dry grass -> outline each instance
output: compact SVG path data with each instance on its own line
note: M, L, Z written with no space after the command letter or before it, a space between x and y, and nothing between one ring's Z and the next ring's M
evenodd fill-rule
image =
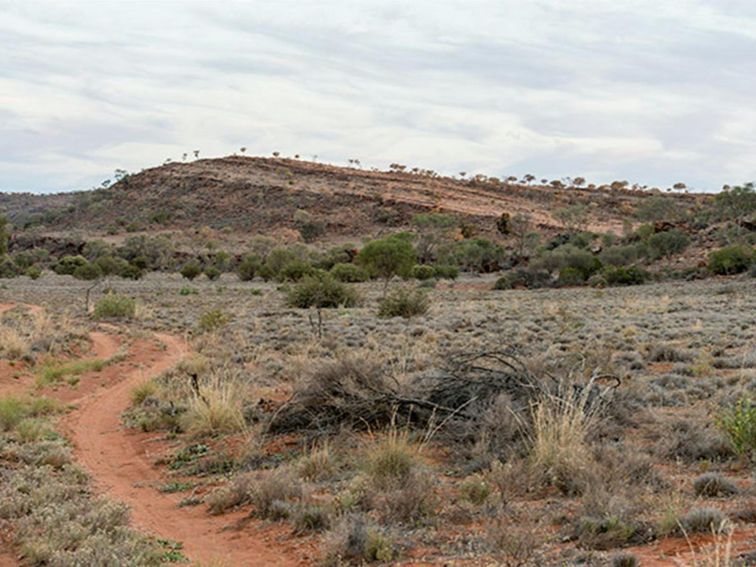
M579 392L573 388L574 383L570 379L562 381L556 393L543 393L532 408L532 424L530 430L526 433L530 442L530 460L534 470L542 472L548 481L560 487L567 487L569 492L580 491L580 479L585 476L593 462L593 457L589 441L601 421L602 402L591 399L593 380L589 381Z
M189 432L196 435L210 435L237 432L245 429L245 422L242 409L245 393L237 373L227 368L222 368L213 372L203 384L199 385L198 391L192 392L186 413L182 417L182 425Z

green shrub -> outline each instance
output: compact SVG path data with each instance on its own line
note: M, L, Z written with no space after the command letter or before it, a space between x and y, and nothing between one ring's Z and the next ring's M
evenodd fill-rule
M504 251L502 247L488 240L481 238L472 238L455 243L449 250L444 253L440 254L440 261L456 265L465 270L482 273L490 273L500 270L504 257Z
M428 280L434 278L436 275L436 271L432 266L428 265L414 265L410 272L410 277L419 280Z
M204 271L205 276L211 281L215 281L219 279L221 275L221 271L217 268L213 266L208 266Z
M541 269L533 268L527 269L521 268L506 273L495 282L494 290L506 290L519 288L536 289L551 286L551 276L549 272Z
M6 256L0 256L0 278L14 278L20 275L20 271L18 267L9 256L5 255Z
M458 278L459 274L459 270L456 266L450 265L438 264L433 266L436 278L443 279L449 279L454 280Z
M91 281L96 280L102 276L102 272L98 265L94 263L87 263L77 267L74 271L72 275L77 279L87 281Z
M648 245L654 257L659 258L664 257L669 258L675 254L679 254L686 249L690 241L687 235L678 229L656 233L649 237L648 241Z
M266 279L279 279L279 274L287 264L301 259L294 251L289 248L283 247L277 247L270 251L259 271L259 275Z
M382 239L371 241L360 250L356 259L357 263L365 268L371 276L385 279L384 292L391 278L397 275L404 277L409 274L415 262L415 254L411 244L405 239L397 236L393 236Z
M53 270L58 274L63 275L73 275L75 270L79 267L86 265L88 261L84 257L79 255L77 256L65 255L53 266Z
M295 282L300 280L307 275L314 273L315 269L310 263L300 259L293 259L280 268L275 279L282 282L287 281L291 281Z
M26 269L25 273L29 278L33 280L37 280L42 274L42 269L36 265L32 265Z
M365 269L357 265L349 263L336 263L330 270L331 275L337 280L342 282L351 283L364 282L369 279L369 275Z
M201 274L202 274L202 269L199 263L195 261L190 261L181 268L180 274L185 278L191 281L193 280Z
M290 288L287 294L287 302L291 307L306 308L312 307L321 308L333 308L341 306L348 307L354 306L357 302L357 295L355 291L345 284L336 280L333 276L326 272L320 271L304 277L301 281Z
M262 265L259 256L250 254L243 257L237 268L236 273L241 281L252 281Z
M428 310L430 305L430 301L426 292L418 289L412 290L401 288L391 293L380 301L378 313L379 317L397 317L410 318L417 315L425 314Z
M749 269L754 257L753 248L743 245L733 245L710 253L709 256L708 268L712 273L720 275L729 275L743 272Z
M601 261L589 251L578 248L570 244L565 244L551 251L544 251L531 268L552 271L557 270L561 271L566 268L570 268L577 271L581 274L583 280L587 280L590 276L600 270L602 266Z
M136 313L136 304L134 300L126 296L111 293L103 297L96 303L93 315L94 319L117 318L133 318Z
M142 278L144 274L143 270L137 266L133 264L126 263L126 264L122 266L117 273L121 278L128 279L137 280Z
M576 286L585 283L586 279L584 273L579 269L572 267L565 267L559 271L557 283L558 286Z
M750 398L743 397L737 401L734 407L721 413L717 419L717 425L724 432L736 453L741 456L756 455L756 406Z
M227 325L232 319L230 315L222 310L218 309L213 309L202 314L198 322L198 327L201 332L207 332L219 329Z
M645 283L648 279L649 275L646 271L636 266L606 266L600 274L605 280L608 285L639 285Z
M601 252L599 258L603 264L615 266L622 266L630 264L640 259L644 254L643 246L635 244L611 246Z

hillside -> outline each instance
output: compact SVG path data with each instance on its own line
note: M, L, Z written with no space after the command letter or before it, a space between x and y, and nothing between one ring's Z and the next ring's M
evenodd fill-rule
M414 214L431 211L453 213L483 233L494 233L500 214L527 213L540 231L559 231L564 225L555 216L556 211L579 203L586 206L581 228L599 232L622 233L623 223L635 220L634 214L640 204L651 197L653 193L623 189L538 186L507 182L480 176L465 180L444 177L422 170L417 173L397 171L383 172L341 167L297 160L233 156L164 165L130 175L106 189L48 196L0 194L0 212L5 212L16 225L39 224L49 231L69 230L114 232L189 228L207 226L218 229L285 236L295 227L294 216L301 209L325 226L324 240L381 233L389 228L405 226ZM679 210L694 208L709 198L702 195L673 194L668 196Z

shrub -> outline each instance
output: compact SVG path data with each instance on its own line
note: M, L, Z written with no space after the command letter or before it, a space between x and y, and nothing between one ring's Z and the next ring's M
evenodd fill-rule
M435 269L429 265L416 265L412 267L410 273L410 277L420 280L428 280L435 277L436 275Z
M221 271L217 268L213 266L208 266L204 271L205 276L211 281L215 281L219 279L221 275Z
M21 271L17 265L13 261L9 256L5 255L6 256L0 256L0 278L14 278L20 275Z
M287 295L287 302L291 307L305 308L314 307L318 308L353 307L357 302L357 295L355 291L337 280L328 273L321 271L304 277L300 282L291 287Z
M738 400L734 407L721 413L717 419L717 425L726 435L734 450L738 455L745 456L756 454L756 406L750 398L743 397Z
M324 531L331 525L331 517L327 510L323 507L318 505L303 505L296 508L292 519L294 526L294 533L298 535L302 535L307 533Z
M602 271L600 275L605 279L608 285L639 285L645 283L649 276L646 271L636 266L607 266Z
M259 257L255 255L246 255L238 265L236 273L241 281L252 281L259 270L261 266L261 262Z
M76 279L88 281L93 281L98 279L102 276L102 272L98 265L93 263L87 263L77 267L72 274Z
M95 306L93 316L95 319L114 318L133 318L136 313L136 304L133 299L125 296L112 293L105 296L98 301Z
M266 279L279 279L279 275L284 266L301 258L292 249L284 247L276 247L270 251L266 258L264 263L258 271L261 276Z
M53 270L58 274L63 275L73 275L75 270L79 267L87 264L87 260L82 256L77 256L65 255L53 266Z
M640 259L643 255L643 247L636 244L612 246L602 251L599 257L602 263L613 266L622 266L630 264Z
M371 276L385 279L384 294L391 278L395 276L407 276L415 262L415 254L411 244L406 239L395 236L382 239L371 241L362 248L356 258L358 264L364 267Z
M713 508L697 508L692 510L682 518L680 520L680 527L686 534L699 533L705 533L710 534L719 530L723 523L726 522L726 517L720 510Z
M197 261L190 261L181 268L180 273L185 279L192 281L202 273L202 269L200 265Z
M202 332L207 332L216 330L225 326L232 320L232 317L224 311L220 309L213 309L202 314L198 322L198 329Z
M480 238L474 238L465 240L455 243L452 247L440 260L454 264L465 270L483 273L490 273L500 270L504 257L504 251L502 247L486 239Z
M712 273L720 275L729 275L743 272L747 270L753 261L753 251L751 247L743 245L733 245L710 253L709 256L708 268Z
M727 496L736 494L740 491L735 484L721 475L716 473L707 473L696 478L693 484L694 491L697 496L712 497Z
M560 270L557 282L557 285L562 286L575 286L583 284L585 281L584 273L577 269L572 267L567 267Z
M42 274L42 270L38 266L34 265L26 269L25 275L31 279L36 280L40 278Z
M295 501L301 500L303 495L302 485L289 468L280 468L272 471L252 486L250 500L255 508L254 512L256 516L265 519L281 519L288 516L286 504Z
M293 259L281 267L277 274L275 279L282 282L287 281L299 281L306 276L314 273L315 271L314 267L309 263L300 259Z
M551 277L548 271L537 269L526 269L522 268L508 272L497 280L494 285L494 290L506 290L520 288L534 289L548 287L551 283Z
M429 310L430 302L427 293L420 289L410 290L402 288L396 290L381 300L379 303L378 316L387 318L396 317L411 318L411 317L424 314Z
M556 270L562 270L566 268L571 268L581 274L583 281L587 279L594 273L601 269L601 263L599 259L590 252L586 250L580 249L570 244L566 244L551 251L543 252L535 263L533 267L537 269L539 268L551 271Z
M433 266L436 277L440 279L449 279L454 280L458 278L459 274L459 270L456 266L450 265L438 264Z
M337 280L341 282L354 283L367 281L369 279L369 275L365 269L354 264L348 263L337 263L332 266L329 273Z
M687 235L678 229L656 233L649 237L648 241L648 245L655 257L666 257L668 258L685 250L689 244L690 241Z
M389 562L396 558L395 544L392 539L380 528L368 526L363 516L345 516L335 528L326 535L323 555L321 559L322 563L325 567L339 567L343 565L360 565L371 561Z

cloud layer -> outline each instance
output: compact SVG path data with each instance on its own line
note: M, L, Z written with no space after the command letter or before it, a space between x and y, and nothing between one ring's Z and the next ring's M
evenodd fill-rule
M254 2L86 1L54 2L0 0L0 190L50 191L88 188L110 176L115 168L139 170L198 148L203 156L226 155L245 145L249 154L318 155L321 160L344 164L350 157L381 168L394 161L450 173L463 171L502 175L531 173L550 178L581 175L599 183L622 179L664 187L681 180L702 191L756 178L756 4L748 0L615 0L477 0L455 1L341 0Z

